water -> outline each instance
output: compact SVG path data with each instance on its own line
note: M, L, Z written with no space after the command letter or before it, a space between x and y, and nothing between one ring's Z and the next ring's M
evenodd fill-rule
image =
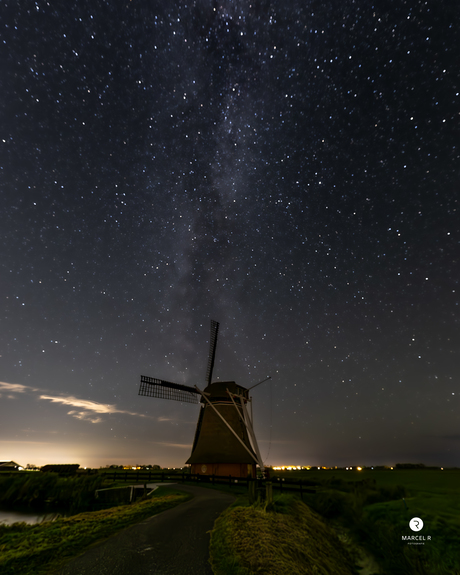
M6 525L10 525L14 523L20 522L24 522L28 524L35 524L51 520L56 517L56 513L41 513L31 512L9 511L0 510L0 524Z

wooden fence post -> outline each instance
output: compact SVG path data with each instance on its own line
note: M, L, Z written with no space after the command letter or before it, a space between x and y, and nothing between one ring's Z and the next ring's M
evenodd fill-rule
M266 504L270 504L273 503L273 489L272 482L270 481L266 481L265 486L266 490L265 494L265 498Z
M251 504L255 502L255 482L253 481L249 482L248 480L248 490L249 500Z

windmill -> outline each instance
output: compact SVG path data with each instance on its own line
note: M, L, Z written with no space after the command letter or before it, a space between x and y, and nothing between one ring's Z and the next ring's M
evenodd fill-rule
M191 403L196 403L200 400L201 405L191 454L186 463L191 465L191 474L212 475L230 475L234 477L256 476L256 464L264 469L253 428L252 407L252 399L249 395L249 390L231 381L212 381L219 326L217 321L211 320L210 346L206 377L206 386L203 391L196 386L192 387L146 376L141 376L139 395Z

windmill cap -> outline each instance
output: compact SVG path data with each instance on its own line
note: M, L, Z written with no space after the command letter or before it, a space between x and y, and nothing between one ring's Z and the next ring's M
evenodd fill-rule
M246 399L248 399L248 389L238 385L233 381L215 381L209 385L204 389L204 393L207 394L210 399L216 399L229 400L227 389L231 394L242 395Z

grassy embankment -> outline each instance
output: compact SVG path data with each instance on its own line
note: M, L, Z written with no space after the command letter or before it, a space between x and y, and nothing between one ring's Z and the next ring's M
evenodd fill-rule
M318 485L316 494L304 495L305 506L299 501L295 504L292 496L275 495L275 504L269 512L259 506L250 506L240 499L239 506L231 508L217 521L212 535L211 554L216 574L246 575L264 571L276 575L292 573L340 573L337 566L332 568L322 561L323 556L334 562L336 557L328 550L331 540L336 551L342 548L323 526L333 530L357 561L359 549L364 548L376 558L382 572L394 575L460 575L460 471L405 470L352 472L338 471L313 471L284 474L286 478L308 480ZM418 535L432 536L424 545L409 545L401 539L403 535L414 535L407 525L412 517L420 517L424 522L424 528ZM291 497L290 505L283 504L283 497ZM280 514L280 503L285 508ZM288 510L288 519L283 517ZM317 512L311 516L311 509ZM313 556L316 562L310 563Z
M310 573L317 575L329 574L340 575L353 575L357 573L353 566L353 559L339 540L334 530L329 527L321 517L298 499L287 494L276 497L273 507L268 511L261 505L250 505L240 499L238 503L227 510L218 518L211 534L210 554L212 567L215 575L248 575L258 573L268 573L272 575L303 575Z
M0 574L5 575L19 574L24 575L48 575L56 570L66 561L82 552L85 548L117 532L126 527L174 506L191 498L186 494L160 488L152 496L130 505L124 505L103 510L83 513L66 518L60 518L53 522L47 522L35 525L17 524L10 526L0 525Z

